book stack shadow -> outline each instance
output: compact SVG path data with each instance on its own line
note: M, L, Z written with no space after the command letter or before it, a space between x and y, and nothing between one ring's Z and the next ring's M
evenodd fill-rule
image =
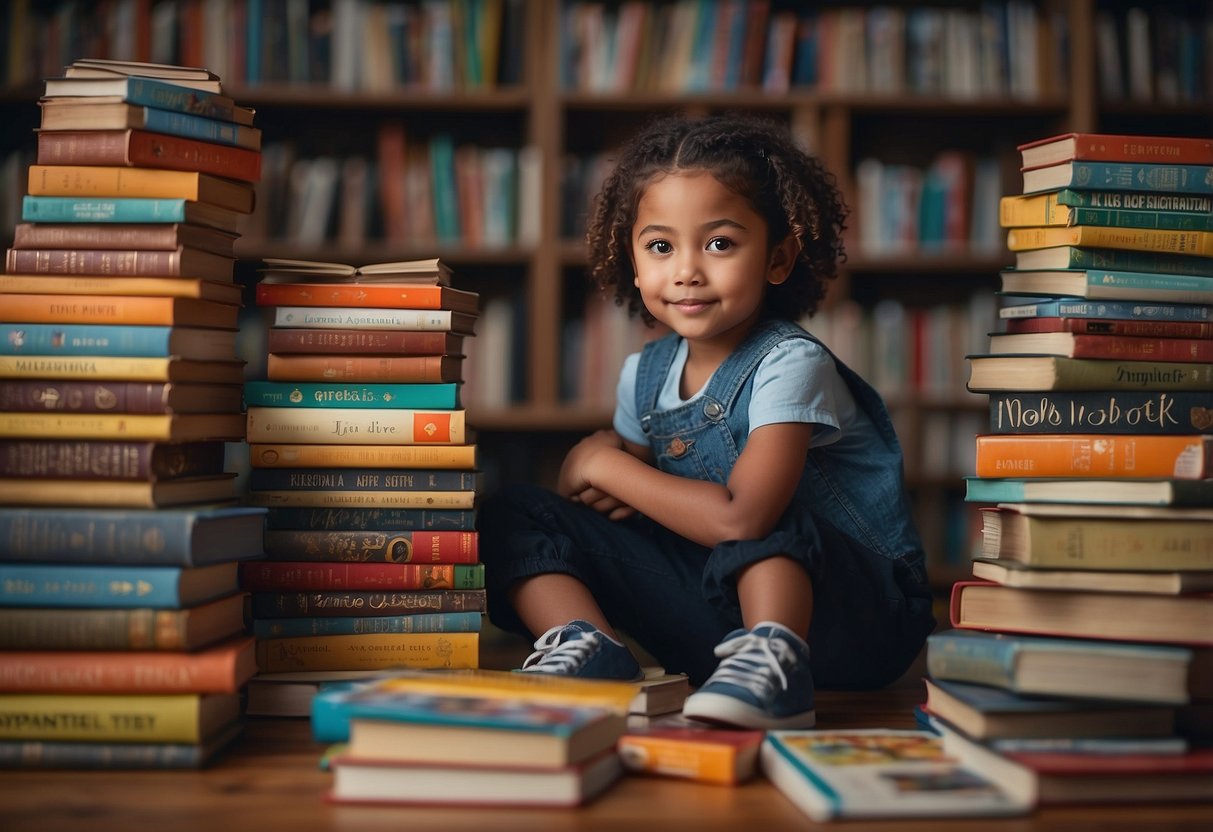
M253 112L223 94L219 78L200 68L80 59L46 82L35 162L0 284L0 647L0 765L8 767L191 767L203 764L240 732L243 686L255 671L253 641L246 631L237 565L263 554L264 510L237 504L236 474L226 470L228 444L243 442L242 375L236 344L241 291L233 279L238 221L252 209L253 183L260 174L260 131L252 126Z
M967 479L966 500L983 505L980 555L973 561L973 578L952 586L951 629L929 637L925 713L936 726L974 754L984 772L1021 786L1038 804L1131 801L1213 800L1213 474L1213 260L1201 254L1213 251L1213 140L1073 134L1021 146L1026 193L1002 198L1001 215L1017 265L1002 272L1001 328L991 334L989 353L970 357L969 389L990 395L989 431L976 437L976 474Z
M472 335L479 308L478 294L451 286L451 270L437 259L353 267L310 261L267 260L256 287L256 301L268 314L266 379L250 380L245 387L250 458L248 502L267 508L266 560L243 565L241 583L249 592L260 674L250 683L250 713L306 716L309 697L323 684L344 682L392 668L478 668L479 636L485 604L484 567L479 561L476 509L480 479L474 437L461 402L463 339Z

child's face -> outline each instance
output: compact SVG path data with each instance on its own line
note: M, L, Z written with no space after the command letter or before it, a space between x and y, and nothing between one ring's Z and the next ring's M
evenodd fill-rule
M730 349L741 341L760 316L766 285L785 280L791 263L784 265L783 246L768 253L768 224L744 199L706 172L687 172L664 176L649 183L639 202L631 240L635 279L646 307L657 320L688 340L715 343Z

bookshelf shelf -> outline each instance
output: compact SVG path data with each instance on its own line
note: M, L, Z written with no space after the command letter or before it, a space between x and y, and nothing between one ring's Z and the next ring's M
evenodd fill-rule
M532 93L528 88L520 86L487 90L461 90L439 91L424 88L395 90L385 93L335 91L328 84L266 83L254 85L224 84L225 93L248 106L316 110L359 110L391 112L460 111L492 112L503 111L526 112L532 103Z

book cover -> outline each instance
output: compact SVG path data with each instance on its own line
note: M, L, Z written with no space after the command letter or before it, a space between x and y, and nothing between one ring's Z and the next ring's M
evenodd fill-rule
M360 409L458 409L460 405L460 385L456 383L395 384L370 384L300 383L249 380L244 386L245 400L249 406L355 408Z
M726 730L705 725L678 716L665 719L644 727L628 727L617 743L617 751L626 770L631 773L675 778L726 786L738 785L752 779L757 770L758 754L765 732L750 730Z
M478 562L479 541L478 532L401 530L338 530L273 529L265 531L264 546L267 556L273 560L341 562L429 563L470 564Z
M236 490L236 472L217 475L184 477L150 481L77 479L33 480L22 478L0 478L0 503L12 505L48 506L63 505L129 508L153 508L195 504L232 502L239 496Z
M314 617L263 619L255 619L252 623L252 634L259 639L292 638L311 636L344 635L358 635L376 633L416 633L479 632L482 628L482 615L477 612L449 612L441 613L385 616L349 617Z
M398 468L430 468L475 469L477 465L477 446L473 444L447 445L326 445L258 443L249 446L250 465L255 468L342 467L376 466Z
M927 638L926 669L931 679L985 685L1024 695L1180 705L1189 701L1188 673L1194 654L1187 648L1165 645L1133 644L1083 639L1051 638L955 629L933 633Z
M973 392L1034 391L1068 390L1073 391L1213 391L1213 365L1196 363L1086 359L1056 356L970 355L965 357L969 365L968 389Z
M1003 317L1003 330L1008 333L1072 333L1078 335L1101 335L1179 339L1213 339L1213 322L1207 321L1157 320L1149 319L1112 319L1089 317L1009 317Z
M73 324L0 324L0 354L15 355L111 355L157 357L178 355L200 360L237 360L236 332L232 330L152 326L131 327L111 325Z
M1070 475L1057 479L965 477L965 499L969 502L992 503L1047 503L1143 505L1196 507L1213 505L1213 479L1178 480L1174 479L1137 479L1133 478L1103 479L1078 478Z
M229 385L240 385L244 370L244 361L197 361L173 356L169 357L82 356L76 357L41 356L0 356L0 378L13 379L127 381L138 382L203 383Z
M138 440L165 442L228 441L237 442L244 438L244 418L240 413L168 414L90 413L53 412L49 413L21 412L0 412L0 436L39 439L51 439L65 435L84 440Z
M1014 269L1000 271L1002 293L1012 295L1039 295L1081 297L1097 300L1123 300L1164 304L1209 304L1213 299L1213 277L1104 270L1078 270L1030 271Z
M327 507L441 509L473 510L478 504L477 492L469 490L455 491L351 491L326 490L260 490L249 492L248 499L251 504L268 507Z
M1062 226L1011 228L1007 230L1007 246L1011 251L1067 245L1139 250L1147 252L1166 252L1207 257L1213 255L1213 231L1110 227L1089 225Z
M1196 194L1213 193L1213 165L1138 162L1094 161L1068 161L1053 165L1023 170L1023 193L1027 194L1069 187L1086 190L1116 190L1191 193Z
M1213 213L1169 210L1157 210L1104 207L1086 207L1065 204L1061 195L1079 192L1064 190L1026 196L1003 196L999 204L1000 226L1006 228L1025 227L1088 226L1213 231ZM1198 204L1202 197L1186 198L1175 196L1174 200L1177 205Z
M242 589L253 592L360 590L401 590L480 589L484 587L484 564L371 563L290 561L247 561L241 564L240 579Z
M1213 592L1213 571L1151 571L1068 569L1064 568L1038 569L1012 560L978 557L972 560L973 577L981 580L1015 587L1045 589L1067 589L1175 595L1196 592Z
M262 282L256 285L255 296L257 305L284 307L339 307L454 311L475 315L479 308L479 295L474 292L443 286L430 286L410 284L393 285L384 283L369 284L273 283Z
M1083 504L1006 503L994 508L982 508L982 557L1009 559L1040 568L1161 571L1213 569L1213 509Z
M1213 322L1213 306L1206 304L1139 303L1130 301L1086 300L1075 298L1057 298L1047 300L1043 299L1027 303L1013 303L1000 307L998 315L1003 320L1056 317L1063 318L1087 318L1099 320L1117 319L1139 321L1180 322Z
M140 607L179 609L193 606L238 592L238 563L229 562L197 567L185 567L109 565L97 566L77 564L43 563L37 564L6 562L0 564L0 600L5 606L24 607Z
M247 214L252 212L254 204L253 185L204 173L143 168L70 165L34 165L29 167L27 191L32 196L97 197L181 198L209 204Z
M183 135L169 135L155 131L150 124L144 129L124 129L115 123L115 129L98 129L80 128L38 132L37 137L36 161L42 165L123 166L200 172L247 182L258 182L261 177L261 153L257 150L202 139L195 134Z
M258 668L263 672L279 672L301 670L384 670L392 668L439 669L477 668L479 657L479 633L424 633L412 632L298 637L258 641L256 647Z
M340 443L366 445L398 443L403 444L464 444L467 440L465 411L460 410L289 408L250 406L247 410L247 438L250 443L286 443L315 444Z
M436 356L403 356L283 355L270 353L268 357L266 374L270 381L302 381L360 383L446 383L462 381L463 357L450 355Z
M261 129L252 126L203 117L198 115L131 104L123 101L103 101L85 98L44 98L38 102L41 109L41 131L97 131L124 130L130 128L177 137L182 137L257 152L261 149Z
M162 509L154 511L68 507L28 508L0 507L0 561L22 561L95 564L199 566L261 556L265 509L240 506L204 506Z
M241 636L195 652L163 651L46 651L0 652L0 692L83 694L94 693L125 694L237 693L256 671L253 637Z
M355 266L347 264L282 258L264 258L265 266L259 270L262 283L315 284L365 284L386 283L390 284L405 283L421 286L451 286L451 268L438 258L394 261Z
M117 382L74 380L9 379L0 388L0 411L157 414L178 413L184 414L238 412L241 407L241 387L237 384L186 384L159 382Z
M269 509L267 516L267 529L335 530L357 530L368 531L382 529L470 531L476 529L476 512L469 510L453 510L382 508L281 507Z
M1023 435L1004 433L976 435L974 473L978 477L1034 477L1095 478L1119 477L1200 480L1213 476L1213 435L1161 435L1056 433Z
M991 433L1040 434L1052 433L1119 434L1149 434L1166 435L1207 433L1213 426L1213 395L1209 392L1125 391L992 392L989 397L989 429Z
M1097 268L1141 272L1159 272L1176 274L1213 275L1213 258L1163 252L1065 245L1050 248L1030 249L1014 252L1015 267L1019 269L1082 269Z
M76 98L120 97L124 101L133 104L186 113L202 117L248 125L253 124L254 112L251 108L239 106L230 96L187 87L180 84L154 78L131 76L114 76L91 78L49 77L44 79L44 95L49 98L65 97Z
M1080 358L1090 358L1120 360L1149 360L1204 363L1213 362L1213 339L1151 337L1103 334L1079 334L1068 332L1023 332L1019 333L991 333L989 340L989 353L1018 355L1033 354L1046 354Z
M450 331L469 335L473 334L477 318L473 315L446 310L333 307L279 306L273 308L272 326L304 328L413 330L420 331Z
M186 326L237 329L239 306L185 297L157 297L62 295L48 294L4 294L5 317L11 322Z
M463 335L441 331L378 330L294 329L271 327L267 335L267 347L270 352L283 354L298 353L304 354L331 353L424 355L463 354Z
M21 220L34 223L137 224L186 223L193 225L214 228L233 234L239 230L240 213L232 209L182 198L114 198L92 199L85 198L25 195L22 201Z
M1213 595L1206 593L1174 596L1077 590L1027 589L977 581L958 581L951 587L950 622L953 627L1062 637L1139 642L1153 642L1208 646L1213 644Z
M458 590L441 590L376 591L362 590L259 592L251 594L250 611L253 618L274 618L383 615L405 615L418 613L471 612L482 613L486 611L486 592L482 589Z
M183 609L155 609L145 606L121 608L0 607L0 650L55 650L124 651L129 650L192 651L245 632L244 607L246 595L235 593L219 599Z
M203 226L180 222L138 223L22 222L14 226L12 247L16 249L74 249L155 250L168 251L180 248L198 250L229 258L233 257L237 234Z
M250 471L248 483L251 490L283 491L301 490L354 491L441 491L474 490L481 486L481 472L446 469L344 468L318 468L258 468Z
M222 441L173 443L122 441L55 440L0 440L0 478L33 477L51 479L147 480L189 476L209 476L224 473L226 452Z
M2 693L0 697L0 739L11 740L112 741L198 743L206 740L238 719L240 715L240 694L166 694L144 695L114 694L54 694Z
M942 740L933 732L923 730L859 729L827 731L769 730L760 750L761 769L772 785L815 822L843 818L888 818L930 816L969 816L1026 814L1033 803L1005 790L997 778L987 778L960 763L944 749Z
M194 769L204 767L241 734L244 726L238 721L218 731L212 738L200 743L63 741L0 741L0 768L24 770L32 769L53 770L149 770Z
M1017 146L1024 168L1044 166L1071 160L1213 165L1213 142L1207 139L1166 136L1132 135L1080 132L1070 132L1024 143Z
M234 272L234 258L215 254L201 250L180 247L171 251L143 250L115 250L106 248L89 250L73 249L8 249L6 259L7 272L17 274L77 274L81 275L176 276L230 283Z
M196 279L185 277L141 277L110 275L14 275L0 274L0 291L5 297L17 295L56 295L91 296L99 298L129 297L191 298L218 303L239 309L242 289L238 283ZM48 312L43 319L51 320Z

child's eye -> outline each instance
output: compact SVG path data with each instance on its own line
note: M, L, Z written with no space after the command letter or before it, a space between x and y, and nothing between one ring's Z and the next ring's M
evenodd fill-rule
M717 237L709 241L706 248L710 251L715 251L719 252L726 251L731 248L733 244L731 240L721 237Z
M672 250L672 245L667 241L659 239L645 244L645 249L660 254L669 254Z

